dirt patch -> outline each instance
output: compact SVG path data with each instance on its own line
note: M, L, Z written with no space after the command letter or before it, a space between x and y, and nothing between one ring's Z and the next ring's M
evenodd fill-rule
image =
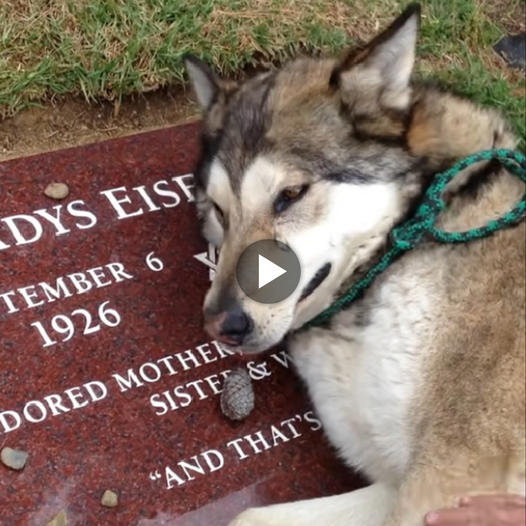
M165 89L154 92L123 99L117 113L113 104L107 103L90 104L80 98L68 98L42 108L36 107L24 110L13 117L0 121L0 161L69 147L76 146L184 123L199 118L198 109L191 99L191 94L180 89Z
M516 34L526 31L526 3L522 0L491 0L480 0L479 3L480 8L495 22L503 27L508 34Z

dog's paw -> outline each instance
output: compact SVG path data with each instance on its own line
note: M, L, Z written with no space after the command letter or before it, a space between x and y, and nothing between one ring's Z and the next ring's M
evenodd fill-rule
M265 517L265 513L263 513L261 508L250 508L243 512L234 519L228 526L278 526L278 524L269 517ZM289 526L284 524L283 526Z

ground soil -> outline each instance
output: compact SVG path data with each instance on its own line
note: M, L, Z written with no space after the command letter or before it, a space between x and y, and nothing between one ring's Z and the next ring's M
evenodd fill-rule
M198 109L192 101L190 93L179 89L166 89L124 99L117 110L113 103L88 103L82 98L66 98L43 107L34 107L21 111L13 117L0 121L0 161L100 141L188 122L199 118Z

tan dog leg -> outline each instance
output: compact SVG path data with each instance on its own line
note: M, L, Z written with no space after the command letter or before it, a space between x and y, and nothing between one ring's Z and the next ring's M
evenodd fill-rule
M348 493L334 496L275 505L259 508L248 509L236 518L229 526L381 526L388 516L394 504L395 489L379 484L374 484L368 487Z
M408 478L401 485L393 511L381 526L422 526L427 513L437 509L457 506L460 497L469 495L502 494L513 488L516 477L516 466L512 459L503 455L499 457L479 457L471 455L471 459L467 456L452 459L446 464L439 462L421 464L409 474Z

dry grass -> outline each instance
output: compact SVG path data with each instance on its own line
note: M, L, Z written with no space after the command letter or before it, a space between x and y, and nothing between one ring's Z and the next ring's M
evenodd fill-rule
M526 31L526 3L522 0L478 0L477 5L489 18L498 22L509 34L514 34Z
M119 101L125 95L150 91L166 85L180 83L185 79L181 58L185 52L197 53L223 74L234 75L249 66L265 66L281 62L299 51L311 53L337 53L353 42L366 40L398 14L408 2L403 0L122 0L2 0L0 6L0 114L11 115L27 105L52 100L66 94L82 95L88 100L101 99ZM508 68L491 47L508 30L523 30L524 0L429 0L424 2L422 33L419 48L421 74L447 84L485 103L496 104L506 111L524 135L524 76Z

